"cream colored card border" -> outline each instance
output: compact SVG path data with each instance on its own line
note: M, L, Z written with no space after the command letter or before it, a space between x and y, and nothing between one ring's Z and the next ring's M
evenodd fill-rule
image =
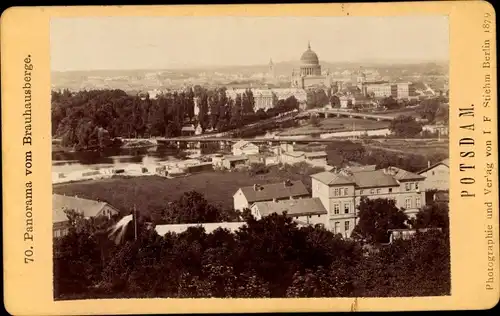
M497 144L496 127L496 71L495 13L490 3L479 1L444 2L345 4L194 6L64 7L9 8L1 17L2 114L3 193L4 273L5 306L10 313L18 315L66 314L197 313L299 311L375 311L465 309L483 309L493 307L499 299L498 228ZM72 301L54 302L52 295L52 270L51 171L49 27L51 17L110 16L162 16L167 15L213 16L222 15L245 16L363 16L449 15L450 29L450 167L451 253L452 295L443 297L391 298L282 299L136 299ZM33 173L30 177L33 184L34 263L24 264L24 252L30 245L22 240L25 229L25 154L30 149L33 155ZM32 84L33 146L23 146L24 122L22 115L24 108L23 84L24 60L29 54L33 65ZM488 224L492 225L494 236L495 275L494 290L486 290L487 268L487 246L484 232ZM492 220L485 220L485 163L494 162L493 192L488 198L493 204L494 216ZM463 137L474 137L475 159L461 158L459 140ZM482 107L483 84L487 73L491 75L492 99L489 107ZM482 69L485 56L482 46L487 38L491 43L491 69ZM490 129L493 133L489 137L493 145L492 156L485 158L485 136L482 129ZM469 107L474 104L474 117L460 116L458 108ZM472 162L476 166L473 171L459 172L459 164ZM475 192L476 198L460 198L461 190ZM463 177L475 178L475 185L460 184ZM475 131L469 131L458 126L475 123ZM490 33L484 32L485 19L490 21ZM493 122L483 122L483 116L489 116Z

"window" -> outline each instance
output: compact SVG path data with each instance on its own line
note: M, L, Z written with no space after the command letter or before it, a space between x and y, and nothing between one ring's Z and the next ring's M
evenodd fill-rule
M376 190L377 194L380 194L381 190L382 189L378 189Z
M419 187L418 183L415 183L415 189L418 190L419 188Z
M418 208L422 207L421 206L421 198L417 196L415 199L415 206Z
M388 191L390 193L392 193L392 188L389 188Z
M344 213L347 214L350 212L350 204L348 203L344 203Z
M340 233L340 222L335 222L334 227L334 232L335 234Z
M344 195L347 196L348 194L348 188L344 188Z
M374 194L375 192L374 188L373 190L372 188L370 191L370 194Z
M405 203L405 207L406 209L410 209L412 207L411 202L412 201L411 198L406 198Z
M432 175L435 175L435 171L432 171Z
M334 204L334 214L339 214L340 207L339 204Z
M363 190L360 190L360 195L363 195Z
M411 183L406 183L405 186L406 191L410 191L411 189Z
M345 232L348 232L350 227L350 222L349 221L345 221Z
M339 196L339 190L340 189L336 188L334 190L334 196Z

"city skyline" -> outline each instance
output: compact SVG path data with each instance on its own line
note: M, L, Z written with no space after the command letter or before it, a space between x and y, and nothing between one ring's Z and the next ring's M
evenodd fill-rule
M51 20L51 71L109 70L158 69L176 69L263 65L272 59L274 63L297 61L310 43L322 62L374 62L413 63L448 61L448 18L444 16L408 16L404 17L157 17L129 17L59 18ZM206 32L208 24L211 31ZM173 50L170 43L175 43Z

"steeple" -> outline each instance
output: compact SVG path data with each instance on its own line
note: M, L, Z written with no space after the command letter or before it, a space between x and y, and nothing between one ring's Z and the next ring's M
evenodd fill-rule
M311 50L310 41L308 41L308 50Z

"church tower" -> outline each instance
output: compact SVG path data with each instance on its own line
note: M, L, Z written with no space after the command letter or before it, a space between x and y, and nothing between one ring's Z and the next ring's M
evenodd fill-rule
M270 78L274 79L276 78L275 69L274 63L273 62L271 57L269 64L268 74Z

